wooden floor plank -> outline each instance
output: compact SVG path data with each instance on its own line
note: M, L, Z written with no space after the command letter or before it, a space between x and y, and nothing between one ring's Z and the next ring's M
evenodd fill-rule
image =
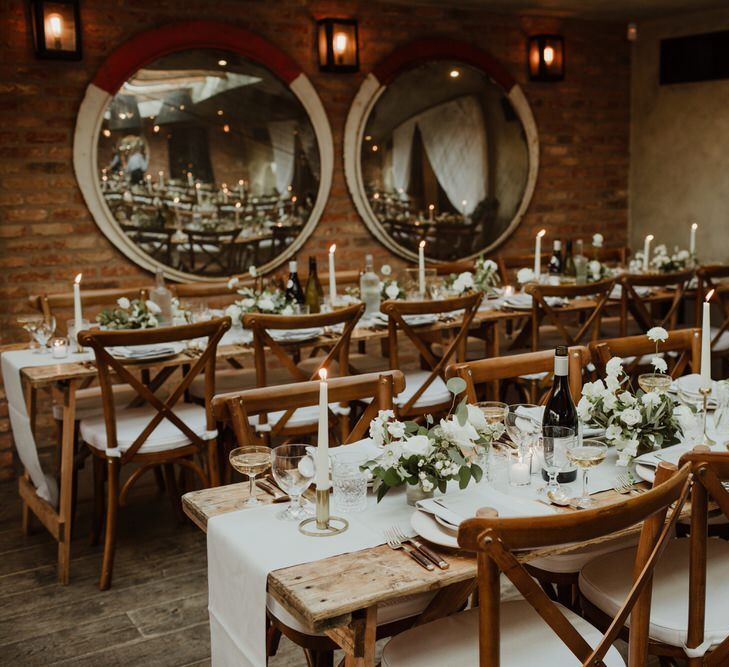
M208 621L208 614L207 610L208 600L207 592L203 592L180 599L131 611L127 614L143 637L155 636L186 627Z

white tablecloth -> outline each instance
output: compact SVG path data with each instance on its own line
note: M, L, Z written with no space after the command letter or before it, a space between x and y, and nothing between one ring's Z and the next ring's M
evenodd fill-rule
M22 368L72 363L93 359L93 353L71 354L66 359L55 359L49 354L37 354L31 350L11 350L3 353L1 357L2 376L8 403L9 414L15 445L20 459L37 490L39 496L55 506L58 499L58 488L54 478L43 473L40 463L23 392L20 372Z

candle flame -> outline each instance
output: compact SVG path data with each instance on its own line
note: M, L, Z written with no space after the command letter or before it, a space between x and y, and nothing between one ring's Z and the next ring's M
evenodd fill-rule
M698 224L694 222L691 227L693 231L694 230L697 230L698 226Z
M329 253L332 254L335 252L336 248L336 244L332 244L329 249Z
M244 180L243 179L239 179L238 184L242 186L244 184Z
M711 289L707 294L705 298L705 302L709 302L713 296L715 291L715 289Z
M538 232L537 237L541 238L542 237L546 234L546 229L543 229Z
M434 204L430 204L428 207L430 211L433 211L435 207Z
M327 379L327 372L326 368L321 368L318 372L319 376L322 381L326 381Z
M425 240L421 240L419 244L420 249L421 248L424 248L426 243Z
M238 210L239 209L241 208L241 204L240 202L236 202L235 206Z
M79 273L75 278L74 280L75 284L80 284L81 282L82 277L82 273Z
M648 241L652 241L654 238L655 237L651 234L650 234L646 236L646 240Z
M202 185L198 182L199 183L195 183L195 188L199 190L201 186Z

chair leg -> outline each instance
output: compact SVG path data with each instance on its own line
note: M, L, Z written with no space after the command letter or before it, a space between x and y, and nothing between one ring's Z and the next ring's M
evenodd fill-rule
M208 441L207 446L207 455L208 479L210 487L216 487L220 485L220 477L218 453L217 440L213 439Z
M157 490L158 495L164 494L166 489L165 484L162 472L159 466L154 466L153 470L156 482Z
M102 533L104 518L104 476L105 468L103 459L93 456L93 513L90 540L90 545L98 545Z
M178 522L183 523L185 519L181 506L180 495L174 471L174 465L170 463L165 463L164 468L165 484L167 489L168 495L178 519Z
M108 479L107 490L106 526L101 576L99 584L100 590L108 590L111 585L113 566L115 553L117 528L119 496L119 480L120 466L117 458L108 459L107 466Z

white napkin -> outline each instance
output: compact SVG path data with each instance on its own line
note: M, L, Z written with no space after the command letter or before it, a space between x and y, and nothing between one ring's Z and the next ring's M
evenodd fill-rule
M174 354L184 349L181 345L179 347L172 344L152 344L150 345L124 346L114 347L109 350L113 356L131 359L143 359L149 357L155 357L170 354Z
M22 387L20 372L22 368L72 363L93 359L93 353L73 354L64 359L55 359L49 354L36 354L30 350L12 350L2 353L1 360L3 381L8 403L9 415L15 444L20 460L27 471L40 497L56 507L58 496L58 488L54 478L44 474L39 461L36 443L32 432Z
M269 335L275 340L280 341L291 341L311 339L319 336L323 334L323 329L319 327L312 327L314 328L296 329L287 330L281 329L268 330Z

